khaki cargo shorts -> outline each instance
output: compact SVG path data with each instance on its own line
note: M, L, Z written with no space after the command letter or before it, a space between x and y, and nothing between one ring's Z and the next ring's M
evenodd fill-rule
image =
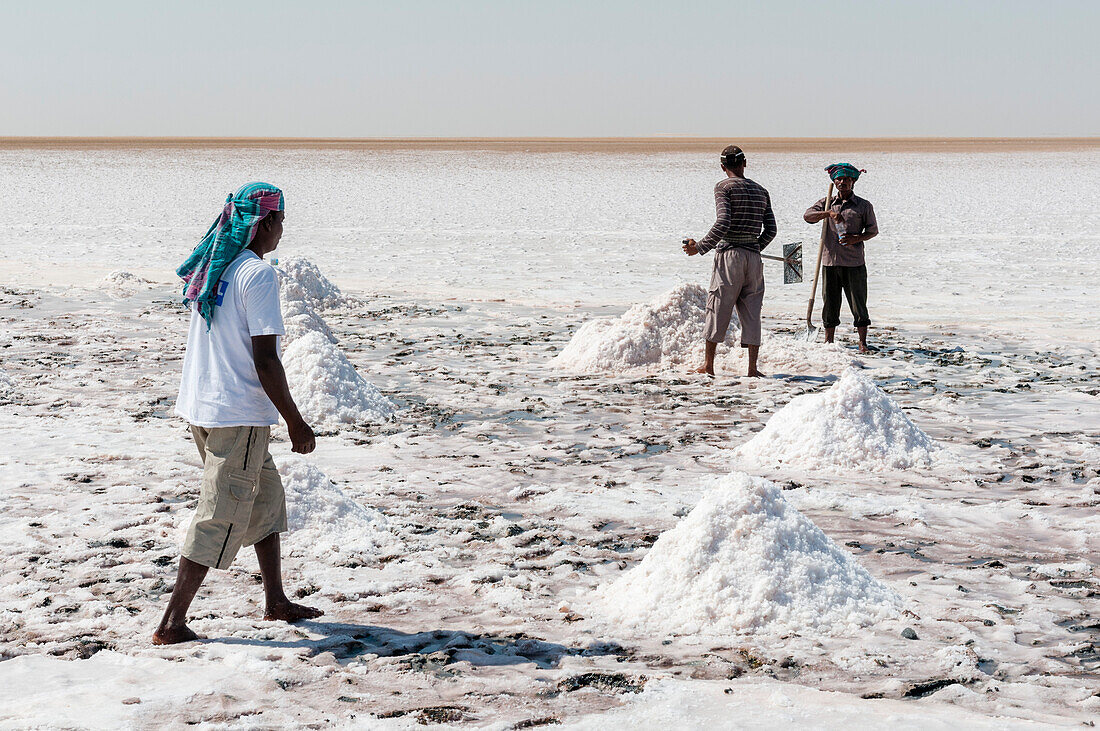
M761 311L765 288L761 255L759 253L741 248L732 248L715 253L714 267L706 304L704 337L708 342L724 343L735 309L741 329L740 338L742 347L759 346L761 341Z
M287 531L287 517L284 491L279 474L268 450L270 427L237 427L207 428L191 425L191 430L204 465L199 502L182 547L182 555L195 563L213 568L224 569L230 565L241 547L255 544L273 533Z

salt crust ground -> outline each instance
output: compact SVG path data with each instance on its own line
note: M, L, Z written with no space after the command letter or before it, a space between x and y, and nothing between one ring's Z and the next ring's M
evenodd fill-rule
M798 396L770 418L763 430L734 452L743 464L759 467L795 466L807 472L839 468L864 470L887 469L903 470L929 466L940 451L939 447L905 415L900 405L884 392L863 372L850 367L826 392Z
M877 580L784 499L779 487L767 480L737 472L720 479L675 527L661 535L641 563L598 593L595 610L614 623L637 633L721 637L743 633L782 634L812 631L831 634L852 634L870 623L897 615L901 601L895 592Z
M593 319L583 323L552 363L564 371L590 374L603 373L618 374L656 372L677 369L687 370L702 364L705 326L706 290L697 284L682 284L647 303L635 305L619 317ZM761 367L772 373L800 374L830 372L854 362L849 354L834 346L807 343L798 337L765 331L761 338ZM745 354L739 346L739 325L735 315L724 343L718 347L715 369L728 372L743 373L746 367Z
M262 622L254 556L245 551L231 570L213 575L197 601L193 625L209 642L165 650L146 643L173 578L179 543L173 527L190 516L199 468L194 448L170 413L187 321L173 290L117 301L71 292L0 292L7 331L0 331L5 367L25 391L0 417L11 451L0 454L0 641L4 655L58 655L64 663L114 648L130 657L180 660L202 693L171 709L171 719L236 726L334 722L443 704L461 706L464 718L497 726L550 716L565 720L621 703L616 686L545 694L556 683L618 673L630 684L680 673L697 679L768 675L817 687L898 698L928 680L954 683L934 694L961 707L1020 718L1079 719L1098 710L1087 642L1096 528L1093 464L1100 427L1084 411L1100 361L1090 350L1012 351L998 337L993 365L981 340L967 340L965 353L937 332L913 338L882 332L875 373L892 397L910 406L937 394L972 405L966 425L929 418L930 434L965 450L971 477L933 468L904 477L867 474L784 485L784 496L879 578L898 590L917 616L879 622L852 637L816 634L704 644L689 637L617 637L564 608L627 571L701 498L707 476L728 469L730 434L747 434L797 394L822 389L822 382L767 379L745 383L642 377L575 378L549 374L547 344L564 344L577 315L497 304L377 301L366 313L328 315L359 369L384 369L409 407L400 422L323 438L314 459L356 503L379 509L405 545L404 555L378 568L337 566L310 558L291 532L285 542L288 586L328 612L323 621L294 627ZM198 681L234 653L248 653L261 681L226 690ZM123 697L157 695L163 684L158 674L144 674ZM1068 439L1057 430L1074 417L1087 430ZM21 688L21 667L3 661L0 672ZM291 455L278 431L272 449L279 463ZM113 666L108 663L94 677L101 688ZM1017 383L1037 389L1021 403ZM917 642L899 636L906 625L917 630Z
M88 284L125 262L133 273L174 287L180 247L203 236L213 191L235 186L244 171L285 180L295 205L278 256L308 256L347 289L413 296L420 301L503 298L513 303L624 307L651 299L681 282L707 282L709 257L684 257L678 242L685 235L702 236L714 218L712 187L721 173L706 154L545 154L528 156L488 152L438 152L433 166L420 166L412 153L279 150L115 150L0 150L0 188L8 192L8 203L0 213L5 282L9 286ZM875 325L1001 327L1007 312L1036 324L1032 331L1091 338L1096 316L1086 304L1100 278L1100 257L1080 256L1100 243L1094 214L1080 202L1100 198L1100 148L1030 156L1029 177L1048 197L1021 201L1011 180L1019 153L944 154L860 153L860 165L871 171L857 189L889 216L889 227L868 248ZM773 247L792 240L816 241L815 228L801 220L805 208L827 192L820 169L828 160L809 163L805 154L760 153L755 156L753 177L771 191L780 235ZM802 318L809 285L778 284L779 263L766 261L766 312ZM152 221L141 219L151 189L174 202ZM441 168L464 183L445 196L430 196ZM988 265L991 249L1001 254L996 268ZM189 174L178 175L183 159Z
M0 685L0 724L10 728L164 728L182 707L202 705L206 696L246 696L255 693L257 686L265 688L271 700L247 717L234 719L232 713L213 714L199 728L297 728L302 726L287 692L279 690L277 670L243 651L217 653L215 662L201 664L103 651L86 660L67 661L40 655L26 655L9 660L9 669L18 673L23 683ZM603 731L607 729L649 729L729 728L733 718L738 729L835 729L841 727L932 731L966 729L1007 731L1054 728L1049 724L971 713L952 703L925 701L919 704L893 700L869 699L770 680L690 680L665 678L650 680L639 695L624 695L622 708L590 714L550 726L565 731ZM418 729L426 727L413 714L383 721L367 717L330 726L340 728ZM499 723L470 725L502 731L516 726ZM150 676L159 679L156 684L147 683Z
M840 728L871 729L890 729L894 731L955 731L962 728L985 731L1010 731L1051 727L1046 724L1001 717L997 718L967 712L947 703L926 703L919 706L901 701L860 699L849 695L823 691L799 685L773 682L713 681L662 679L647 685L640 695L626 698L623 708L578 719L556 727L566 731L604 731L608 729L636 729L640 731L671 729L720 729L731 728L766 731L778 729L809 729L829 731Z
M18 683L0 685L0 726L5 728L126 729L175 728L173 720L181 708L203 704L204 697L219 693L252 694L257 686L275 687L277 676L272 666L243 651L220 653L216 662L197 664L150 657L137 657L106 651L84 661L66 662L39 655L30 655L17 658ZM290 709L280 708L274 713L263 713L254 728L297 725ZM216 715L203 727L220 727Z
M71 685L52 687L11 658L0 662L1 684L16 700L0 706L10 719L47 717L65 691L87 700L83 717L155 718L157 724L255 727L381 723L411 726L426 705L460 707L466 723L503 727L549 715L565 721L602 710L648 696L595 685L559 692L592 672L683 683L683 713L737 698L739 684L778 677L799 710L829 703L795 684L846 692L839 702L883 711L880 726L942 706L964 722L973 712L1078 724L1100 713L1095 605L1099 427L1091 298L1100 269L1094 213L1080 207L1099 183L1100 152L1032 157L1028 174L1048 195L1033 200L1013 195L1014 155L868 155L865 193L891 218L890 232L869 249L879 354L863 359L881 388L919 419L929 436L962 455L967 469L809 476L783 483L785 497L877 577L899 591L917 616L866 627L855 637L774 637L733 647L658 636L624 638L618 646L561 607L636 566L655 538L693 508L708 475L728 470L731 439L748 437L795 396L820 389L843 369L807 371L820 378L732 382L643 374L570 375L545 363L584 320L662 293L678 281L701 281L710 262L682 256L668 235L710 222L713 167L695 156L539 157L533 178L530 155L441 155L441 163L467 184L445 200L425 195L438 171L406 156L315 152L99 153L0 154L0 176L12 198L0 212L0 360L21 391L0 413L7 450L0 451L0 653L32 658ZM184 428L170 417L186 323L172 275L181 243L202 235L210 190L233 188L244 169L268 172L292 181L299 208L283 247L308 254L346 287L371 288L370 306L359 313L324 312L359 373L385 374L386 390L408 406L400 421L323 438L314 459L351 499L382 511L406 545L406 555L380 568L345 568L290 553L284 565L289 585L329 612L324 621L291 627L263 622L254 556L211 578L196 602L193 626L211 640L182 648L149 648L148 640L174 576L178 544L171 527L192 509L200 467ZM801 156L761 155L760 179L773 190L781 231L799 234L801 210L824 192ZM139 276L165 284L122 300L65 287L96 281L141 250ZM780 287L769 279L768 326L789 333L805 308L806 286ZM179 201L156 226L132 218L150 188ZM154 703L178 679L195 690L187 702ZM930 680L955 681L921 700L894 701ZM111 658L117 651L143 670L127 676ZM349 226L332 228L331 210L344 212ZM601 241L601 266L592 267L592 241ZM277 432L275 461L290 455ZM56 189L73 191L57 210ZM248 670L223 681L226 667ZM909 625L921 639L899 637Z

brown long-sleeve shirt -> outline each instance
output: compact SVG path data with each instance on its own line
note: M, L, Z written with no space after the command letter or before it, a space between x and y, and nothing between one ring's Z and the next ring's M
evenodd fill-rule
M713 249L723 250L736 247L757 251L764 249L776 236L777 228L767 189L748 178L728 177L717 183L714 190L716 206L716 222L705 237L697 245L698 254L704 254Z
M877 220L871 203L853 194L846 200L842 200L838 197L833 200L830 210L840 210L840 219L839 226L843 234L878 234ZM825 235L825 248L822 258L822 266L860 266L865 264L864 243L840 245L837 224L831 218L827 218L827 227ZM826 199L822 198L807 210L804 215L825 210Z

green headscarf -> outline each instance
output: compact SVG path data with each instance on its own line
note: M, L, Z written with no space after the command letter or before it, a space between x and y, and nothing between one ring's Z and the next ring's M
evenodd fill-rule
M857 169L852 165L848 163L835 163L824 169L830 176L831 180L836 180L842 177L847 177L858 181L860 174L866 172L866 170Z

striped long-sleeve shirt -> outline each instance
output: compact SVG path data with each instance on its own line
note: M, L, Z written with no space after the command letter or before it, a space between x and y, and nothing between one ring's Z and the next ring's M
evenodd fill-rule
M704 254L712 249L723 250L736 247L759 251L765 248L776 236L777 228L767 189L747 178L728 177L715 185L716 222L708 233L697 245L698 254Z

